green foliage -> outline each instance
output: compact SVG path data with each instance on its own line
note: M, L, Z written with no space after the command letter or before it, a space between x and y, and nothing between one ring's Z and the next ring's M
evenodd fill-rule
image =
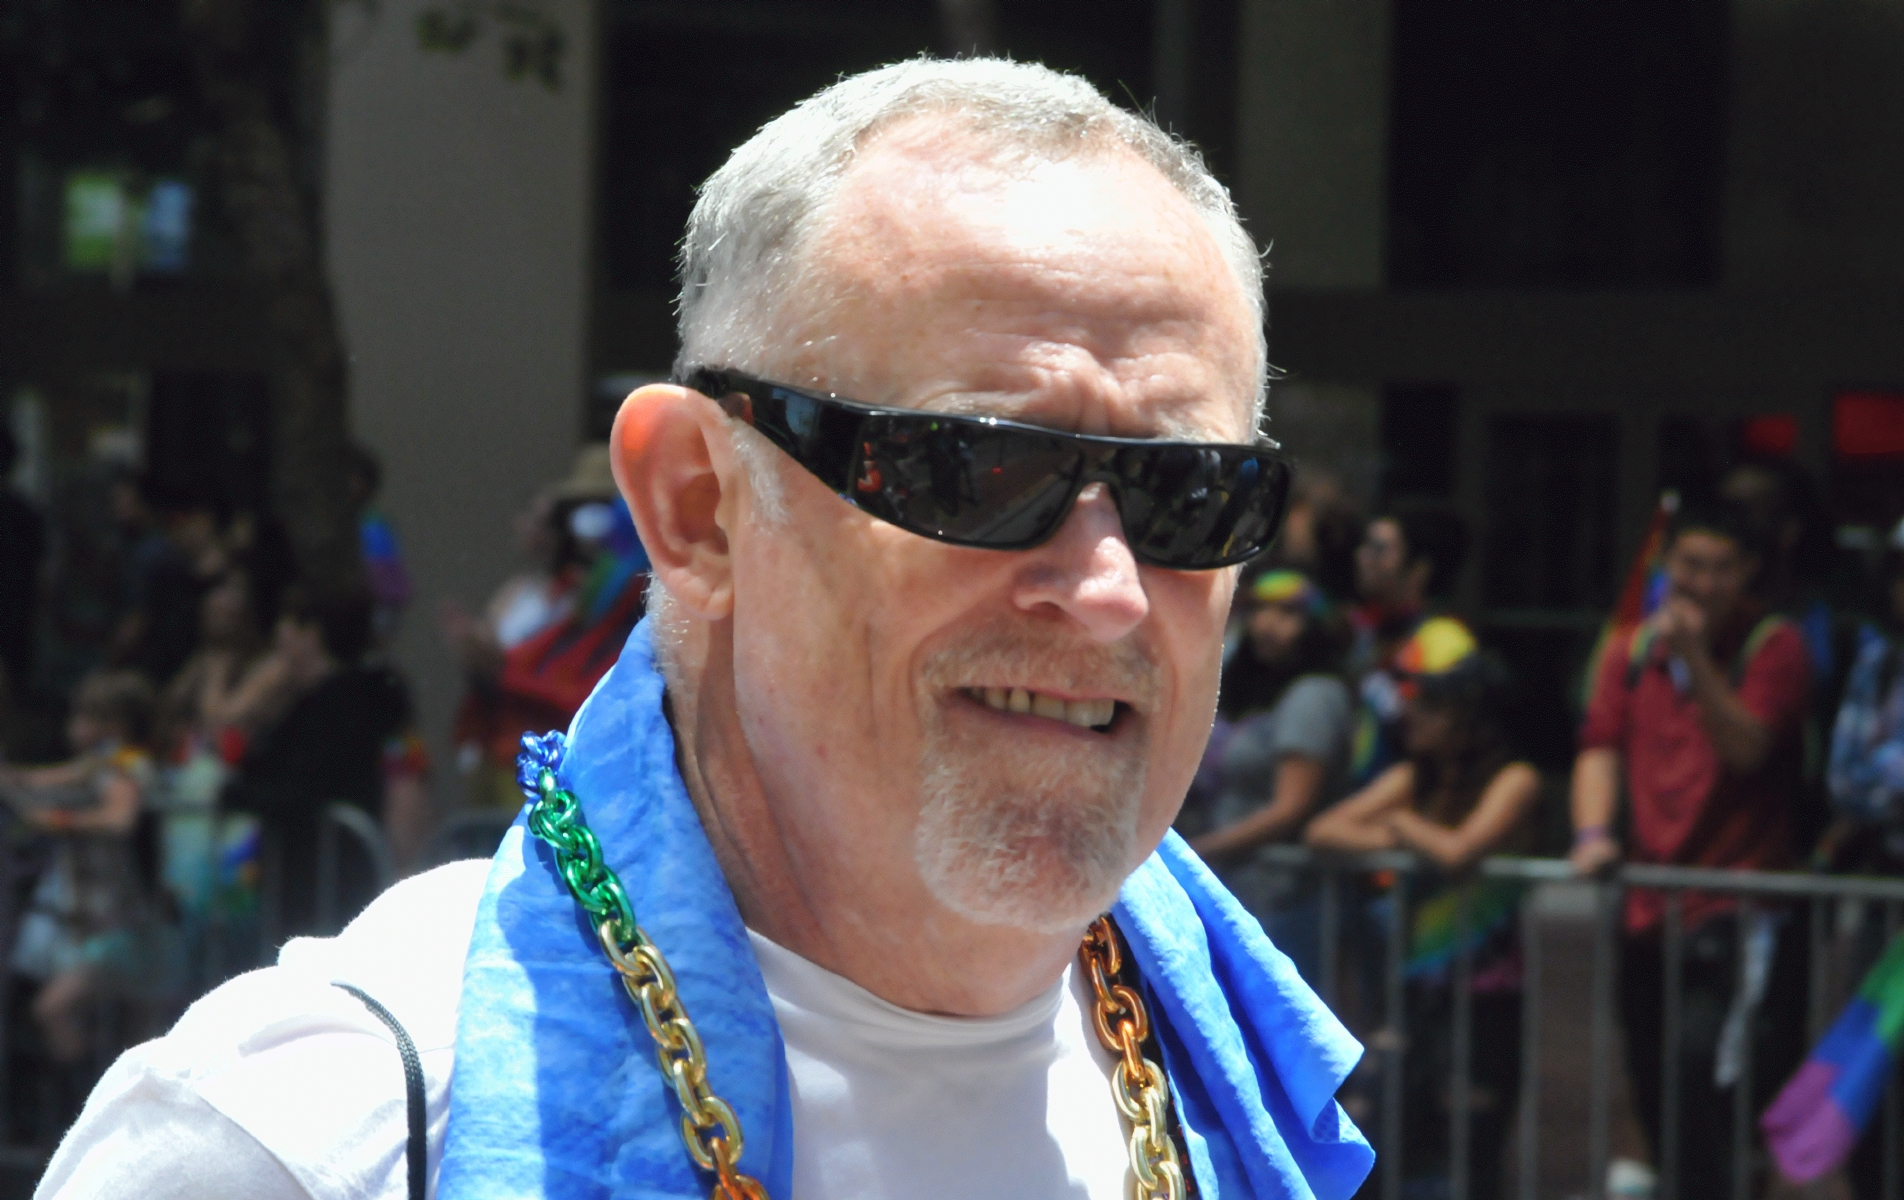
M418 43L426 52L461 53L477 41L492 26L501 42L505 74L512 80L534 79L553 92L560 87L560 68L566 40L560 23L530 0L452 0L426 9L417 19Z

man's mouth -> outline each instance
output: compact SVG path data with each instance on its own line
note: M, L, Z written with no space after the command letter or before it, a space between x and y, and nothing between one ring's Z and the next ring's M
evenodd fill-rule
M996 711L1037 716L1100 732L1108 732L1121 703L1111 698L1068 699L1020 687L969 687L960 690L968 697Z

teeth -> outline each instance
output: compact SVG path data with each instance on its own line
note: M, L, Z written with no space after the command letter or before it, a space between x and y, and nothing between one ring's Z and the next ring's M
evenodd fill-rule
M986 687L982 689L968 689L968 694L995 710L1034 715L1067 722L1083 728L1098 728L1108 725L1115 716L1116 701L1107 699L1069 701L1019 688Z

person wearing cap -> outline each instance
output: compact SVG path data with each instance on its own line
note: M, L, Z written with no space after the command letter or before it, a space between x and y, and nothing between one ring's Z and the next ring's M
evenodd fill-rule
M336 939L292 942L275 968L225 986L111 1071L41 1183L45 1196L206 1195L286 1196L847 1198L1284 1196L1350 1200L1374 1155L1333 1098L1361 1049L1188 847L1168 833L1210 730L1236 567L1264 552L1281 523L1291 466L1259 432L1266 371L1260 259L1223 189L1189 148L1080 80L1026 62L909 60L843 80L762 128L701 188L684 242L676 381L641 388L622 405L610 443L616 479L653 564L652 609L567 730L532 740L521 770L531 807L491 861L445 867L389 890Z
M1392 658L1437 607L1446 604L1466 562L1469 542L1466 521L1448 506L1404 501L1370 520L1355 554L1355 577L1359 604L1348 614L1353 635L1347 667L1361 704L1352 774L1357 786L1370 781L1405 756L1404 706Z
M1595 874L1619 862L1766 870L1786 869L1797 860L1795 807L1804 793L1802 730L1808 702L1808 654L1793 623L1768 611L1750 592L1760 562L1753 521L1736 506L1684 498L1667 526L1663 559L1666 595L1651 617L1609 641L1595 677L1572 777L1573 867L1582 874ZM1641 1127L1657 1149L1662 1127L1660 1077L1665 1053L1679 1059L1678 1162L1688 1165L1730 1161L1736 1069L1728 1076L1719 1057L1722 1028L1766 1029L1754 1051L1753 1095L1765 1100L1802 1054L1803 946L1765 905L1742 930L1735 900L1691 891L1683 899L1682 1035L1679 1047L1665 1047L1661 1000L1665 986L1665 896L1655 889L1627 888L1624 903L1620 999L1629 1072ZM1731 1172L1687 1169L1676 1182L1685 1200L1732 1194ZM1755 955L1759 969L1743 973L1740 954ZM1624 832L1615 829L1625 793ZM1741 987L1742 973L1758 982Z
M468 685L451 732L472 804L478 808L515 811L522 805L513 767L523 735L566 726L589 693L610 668L641 613L648 563L625 507L616 491L606 444L584 446L568 477L538 494L515 524L520 546L539 568L504 583L479 621L450 604L443 613L444 635L463 662Z
M1404 849L1421 856L1434 871L1424 891L1412 889L1408 912L1406 1093L1412 1114L1401 1155L1410 1179L1446 1176L1450 1118L1447 1083L1454 1065L1449 967L1462 948L1471 955L1472 1028L1487 1032L1473 1040L1470 1195L1485 1200L1499 1195L1499 1158L1518 1091L1521 1005L1518 948L1518 894L1467 872L1487 854L1525 851L1541 781L1535 768L1515 755L1498 722L1502 669L1482 651L1469 629L1453 617L1427 619L1398 649L1392 662L1402 700L1406 758L1309 825L1305 840L1316 849L1352 852Z
M1340 673L1345 627L1317 586L1302 572L1275 568L1259 572L1240 589L1244 602L1244 635L1223 676L1218 705L1219 717L1197 781L1208 794L1212 827L1189 843L1264 926L1276 946L1293 959L1307 980L1317 984L1321 957L1318 902L1312 874L1292 874L1263 860L1261 847L1295 841L1311 816L1345 794L1355 707Z

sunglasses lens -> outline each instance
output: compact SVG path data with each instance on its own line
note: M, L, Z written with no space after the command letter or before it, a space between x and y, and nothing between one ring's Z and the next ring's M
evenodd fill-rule
M1135 555L1144 562L1176 569L1201 569L1242 561L1266 548L1278 532L1286 505L1291 475L1286 462L1236 447L1176 445L1127 451L1118 457L1123 522Z
M860 425L849 496L864 512L910 531L954 543L1004 549L1034 546L1051 535L1071 506L1085 468L1086 452L1074 438L921 415L879 415ZM1278 530L1286 503L1291 471L1283 461L1239 447L1176 444L1135 448L1117 453L1113 459L1123 525L1138 560L1173 569L1202 569L1242 561L1265 549Z
M942 422L926 416L881 416L862 425L859 461L851 497L864 511L914 532L965 544L1007 549L1032 545L1048 536L1071 502L1083 455L1064 439L958 421Z

